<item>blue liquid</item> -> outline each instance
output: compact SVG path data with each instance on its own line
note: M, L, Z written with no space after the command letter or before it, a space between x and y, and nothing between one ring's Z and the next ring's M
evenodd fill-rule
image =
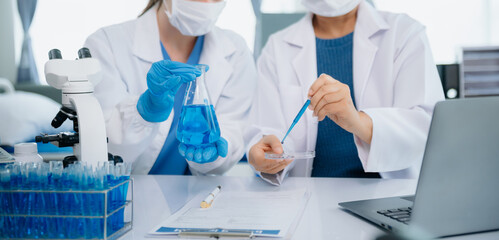
M76 175L65 172L58 174L51 172L47 174L39 174L40 170L49 171L48 164L42 164L42 168L34 169L30 168L21 170L20 166L9 167L10 172L5 173L5 166L0 166L0 190L9 190L0 193L0 239L12 238L25 239L84 239L104 239L104 227L108 228L107 237L113 234L125 226L124 208L107 217L107 223L105 227L103 218L93 218L87 216L104 216L104 191L125 181L129 180L130 176L122 176L118 178L111 176L106 176L106 187L98 187L94 184L99 179L93 179L91 171L87 174L91 179L81 178L82 175ZM114 204L107 209L116 209L126 204L126 197L129 184L127 183L122 186L108 191L108 203ZM64 190L80 190L85 192L72 192ZM44 217L35 215L51 215L55 217ZM58 192L43 192L43 190L50 190ZM82 170L93 171L86 168Z
M213 106L199 105L186 105L188 106L183 106L177 129L177 139L181 142L188 145L196 145L196 146L212 144L219 140L220 136L220 130Z
M284 141L288 135L294 127L298 122L304 113L307 108L310 104L310 99L308 99L304 104L295 118L292 123L285 135L281 142L281 144L284 144Z

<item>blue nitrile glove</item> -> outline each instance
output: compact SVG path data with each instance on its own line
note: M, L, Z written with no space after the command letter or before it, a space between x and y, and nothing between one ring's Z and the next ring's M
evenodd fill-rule
M175 96L177 91L182 84L193 80L202 74L196 67L188 64L167 60L163 60L153 63L147 74L147 84L148 88L140 97L137 104L137 109L139 113L146 121L153 122L163 122L168 118L172 110Z
M188 161L192 161L198 163L207 163L215 161L219 156L226 157L228 152L228 142L224 138L220 137L218 141L214 143L209 145L197 146L187 145L183 143L179 143L179 152L181 156L185 157Z

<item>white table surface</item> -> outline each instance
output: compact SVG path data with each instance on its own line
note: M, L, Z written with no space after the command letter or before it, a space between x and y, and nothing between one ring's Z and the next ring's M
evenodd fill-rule
M384 233L381 229L343 210L338 206L338 202L414 194L417 184L416 180L395 179L391 180L375 179L318 178L288 178L281 187L272 186L256 177L205 177L183 176L165 176L135 175L134 180L134 210L133 229L120 239L154 239L145 236L150 230L173 213L181 208L187 202L198 194L209 194L217 185L222 185L222 191L275 191L301 188L305 187L312 193L307 206L291 239L347 239L372 240ZM459 240L466 239L499 239L499 231L467 235L445 239Z

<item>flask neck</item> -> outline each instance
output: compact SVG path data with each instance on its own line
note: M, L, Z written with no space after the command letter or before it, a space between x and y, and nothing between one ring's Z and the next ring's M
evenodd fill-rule
M188 84L186 97L184 100L184 105L211 105L210 97L207 90L206 81L206 69L207 69L206 65L196 65L196 68L201 71L201 75L192 81Z

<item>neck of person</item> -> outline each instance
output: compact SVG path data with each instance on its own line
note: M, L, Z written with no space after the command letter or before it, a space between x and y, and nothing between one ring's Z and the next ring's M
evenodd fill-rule
M183 35L180 31L170 24L169 20L166 14L164 13L165 9L164 4L158 9L157 16L157 22L159 30L160 40L169 56L171 60L179 62L186 63L195 45L197 38L196 36L187 36Z
M314 15L312 20L315 36L322 39L330 39L339 38L348 35L354 31L357 18L358 6L348 13L344 15L336 17L326 17L315 14Z

